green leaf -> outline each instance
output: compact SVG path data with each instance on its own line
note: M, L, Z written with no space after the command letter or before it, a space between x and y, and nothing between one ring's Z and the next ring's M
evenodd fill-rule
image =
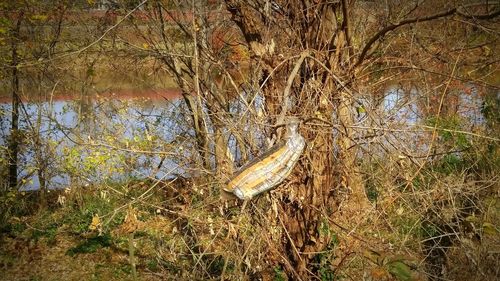
M401 261L394 261L392 262L387 264L388 271L397 279L403 281L410 281L414 280L413 275L413 273L410 267L403 262Z

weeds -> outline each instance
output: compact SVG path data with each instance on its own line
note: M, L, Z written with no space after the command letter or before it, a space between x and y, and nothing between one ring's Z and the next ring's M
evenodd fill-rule
M105 247L110 247L112 244L112 238L109 234L105 234L103 235L99 235L94 237L88 238L74 247L71 248L67 250L66 254L70 256L73 256L77 254L88 253L93 253L97 251L99 249Z

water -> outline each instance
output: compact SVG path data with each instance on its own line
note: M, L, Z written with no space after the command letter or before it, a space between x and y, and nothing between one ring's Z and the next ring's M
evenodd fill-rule
M189 127L183 102L179 99L168 100L143 98L135 99L118 99L106 98L83 101L71 100L58 100L51 103L24 103L21 109L20 128L24 136L19 161L21 185L22 190L38 189L41 185L38 171L45 170L46 186L50 188L63 188L73 185L78 185L131 178L168 178L186 174L190 158L189 154L193 132ZM9 134L11 104L0 104L1 115L0 124L0 145L7 146L6 138ZM179 153L179 149L184 149L187 153Z
M389 154L404 158L409 157L416 159L427 159L432 161L434 157L427 157L430 148L434 149L432 154L443 155L453 150L463 150L464 147L458 148L456 143L449 139L445 145L441 137L444 131L439 128L444 128L454 131L477 132L481 133L485 131L486 120L482 113L484 92L474 85L468 85L463 89L451 89L444 95L440 92L429 93L415 87L408 89L403 89L397 85L387 87L382 98L372 96L370 93L356 97L358 106L362 105L366 112L358 115L354 129L355 135L354 137L359 145L358 155L359 159L367 159L371 157L379 158ZM436 124L435 117L438 111L440 116L437 126L437 135L433 144L431 144L433 128ZM473 136L460 133L450 133L455 137L459 135L463 136L471 144ZM457 157L461 157L461 152L456 152ZM441 105L440 98L444 98Z
M47 187L53 189L134 178L147 178L166 179L178 176L189 176L191 167L199 160L191 152L195 147L194 134L187 109L183 101L178 98L167 99L146 95L119 95L93 99L77 100L60 99L52 102L24 102L21 110L20 127L23 134L19 164L22 190L32 190L41 187L39 171L43 171ZM358 97L357 105L353 105L353 113L362 104L364 113L358 113L356 120L358 143L363 149L358 157L364 157L367 152L372 156L395 151L404 155L424 155L429 147L430 133L423 130L413 130L415 125L425 124L426 118L419 91L415 89L404 91L397 87L389 87L382 101L377 104L370 103L372 96ZM478 90L471 86L469 91L458 92L454 104L454 115L464 120L462 130L470 130L486 123L481 112L482 100ZM266 147L263 128L250 121L247 117L255 118L242 102L235 102L230 108L235 123L260 147ZM10 103L0 103L0 145L5 148L10 126ZM234 136L227 129L229 148L237 167L241 165L241 155ZM258 119L264 102L258 94L254 104ZM214 131L208 123L209 133ZM374 135L368 139L365 135Z

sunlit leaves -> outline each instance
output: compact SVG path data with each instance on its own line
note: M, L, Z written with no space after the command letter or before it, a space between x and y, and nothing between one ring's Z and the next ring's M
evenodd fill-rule
M30 17L31 20L36 22L36 21L40 22L45 21L48 19L48 15L40 14L35 14Z
M89 226L89 229L92 230L96 230L100 228L101 228L101 221L99 216L98 215L94 215L92 218L92 220Z
M123 171L123 158L118 154L112 153L108 150L102 149L97 149L93 150L87 149L84 147L76 146L74 147L67 147L63 148L63 156L64 161L63 166L65 171L71 175L74 175L78 177L91 178L96 180L103 177L105 178L110 176L114 173L117 173Z

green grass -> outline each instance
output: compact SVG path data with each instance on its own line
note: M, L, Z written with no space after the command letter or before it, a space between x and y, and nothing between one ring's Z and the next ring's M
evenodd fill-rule
M284 281L288 280L288 279L285 273L281 267L279 266L275 267L274 268L274 281Z
M110 234L103 234L105 235L100 235L89 238L80 243L74 247L70 248L66 253L67 255L72 256L77 255L75 254L91 253L95 252L99 249L106 247L110 247L112 244L112 238Z

